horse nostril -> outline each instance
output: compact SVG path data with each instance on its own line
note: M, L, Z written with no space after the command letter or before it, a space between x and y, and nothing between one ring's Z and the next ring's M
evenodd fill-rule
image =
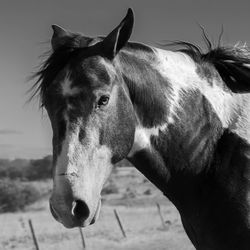
M89 209L87 205L84 201L81 200L77 200L73 202L72 209L72 215L76 217L77 219L84 220L88 218L90 213Z

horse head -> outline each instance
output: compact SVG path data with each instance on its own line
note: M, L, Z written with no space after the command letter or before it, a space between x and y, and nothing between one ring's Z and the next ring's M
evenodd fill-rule
M112 165L126 157L133 144L135 129L135 117L129 95L115 61L116 56L129 39L133 25L133 14L130 8L127 15L117 27L105 38L89 38L79 34L69 32L58 26L52 26L54 33L51 41L53 52L43 70L43 78L40 88L42 95L42 104L46 109L50 119L53 131L53 191L50 200L50 206L53 217L67 227L86 226L95 222L100 210L101 202L101 190L112 169Z

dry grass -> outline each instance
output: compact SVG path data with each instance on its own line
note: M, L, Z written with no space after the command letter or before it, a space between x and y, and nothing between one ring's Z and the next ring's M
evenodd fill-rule
M88 250L102 250L106 249L113 250L153 250L161 250L166 249L175 250L179 249L186 250L194 249L187 237L182 227L178 213L171 203L142 176L134 169L121 169L112 175L111 180L112 185L116 185L118 192L111 193L104 195L104 203L99 220L93 225L83 230ZM12 214L10 213L0 215L1 230L0 239L0 249L7 250L12 249L25 250L34 249L27 221L31 217L41 250L73 250L82 249L80 234L78 229L74 229L68 230L54 220L50 214L48 207L48 197L44 197L42 200L28 207L25 212ZM123 237L113 213L114 207L118 210L128 237L123 239ZM156 206L154 202L160 202L165 220L167 221L166 228L163 230Z

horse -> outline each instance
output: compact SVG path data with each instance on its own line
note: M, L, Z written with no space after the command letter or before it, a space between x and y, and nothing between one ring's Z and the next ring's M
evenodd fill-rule
M115 29L106 36L89 37L66 30L59 26L53 24L52 48L51 53L36 74L37 79L33 86L33 95L40 97L40 105L47 110L53 132L53 189L50 201L50 207L53 217L67 228L84 227L94 223L98 217L101 205L101 191L112 170L112 166L123 159L127 159L169 199L179 211L184 229L196 249L235 250L250 249L250 86L250 51L246 45L224 46L214 46L206 39L209 46L205 52L199 46L186 42L177 42L179 47L174 49L159 48L129 41L134 23L134 13L129 8L126 16Z

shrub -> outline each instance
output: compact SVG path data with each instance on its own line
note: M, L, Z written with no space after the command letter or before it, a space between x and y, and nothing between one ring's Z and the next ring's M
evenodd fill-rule
M119 193L119 190L117 186L113 181L110 181L106 184L108 185L105 185L102 191L102 195L115 194Z
M37 180L48 179L52 178L52 158L51 156L47 156L41 159L33 160L32 161L31 159L30 164L26 170L27 171L25 175L28 181L29 180Z
M51 179L52 175L52 158L51 156L47 156L41 159L34 160L16 159L11 161L2 159L0 159L0 177L3 178L17 179L24 180L31 180L29 181L38 180Z
M0 211L3 212L13 212L22 209L27 205L32 203L40 198L40 194L38 190L32 185L28 183L22 182L18 180L11 180L7 178L0 180Z
M0 166L0 174L1 178L6 177L12 179L25 179L26 170L29 165L29 160L21 159L17 159L7 162L6 161L4 165L3 163L1 168Z
M136 191L132 189L129 187L126 189L126 193L124 193L123 198L127 199L131 198L135 198L136 196Z
M147 189L145 192L144 190L144 194L147 195L151 195L152 194L152 190L151 189Z

